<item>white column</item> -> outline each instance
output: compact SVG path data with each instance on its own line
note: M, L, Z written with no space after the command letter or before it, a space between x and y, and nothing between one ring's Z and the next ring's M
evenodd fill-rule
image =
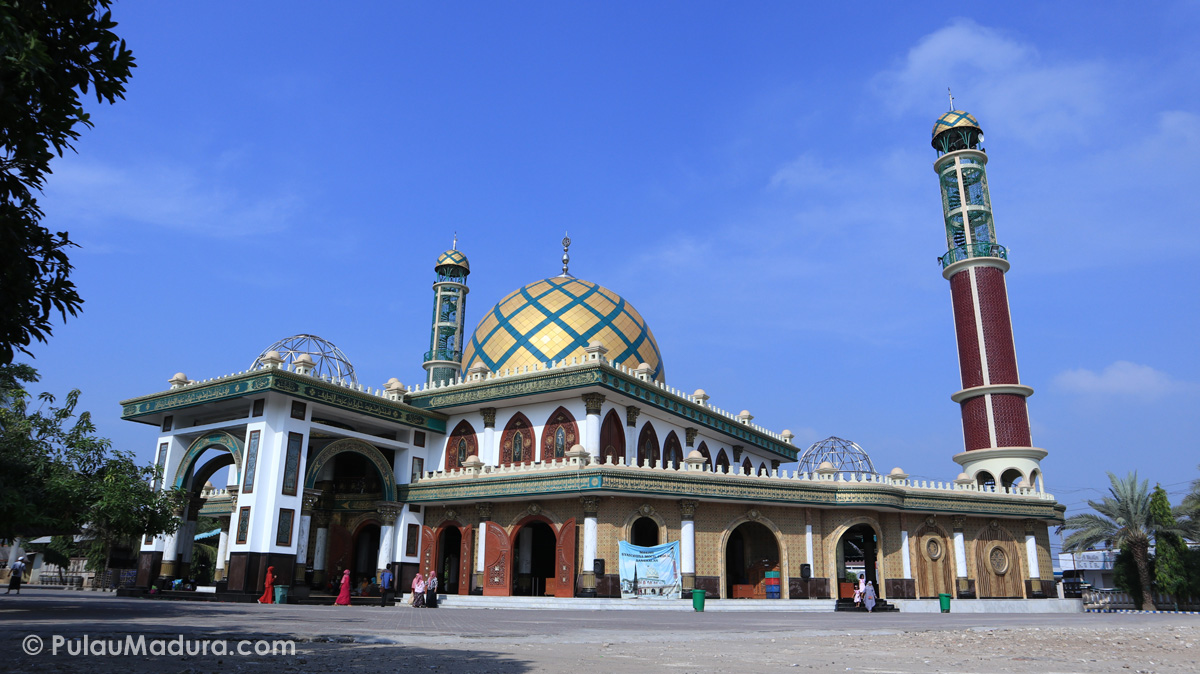
M314 544L314 551L313 568L314 572L325 570L326 553L328 534L328 529L325 527L319 527L316 532L316 536Z
M302 514L297 533L295 566L305 566L307 562L308 542L311 524L311 514Z
M226 565L225 561L228 553L228 543L229 537L228 526L222 528L219 537L219 542L217 558L215 564L215 570L218 572L224 571ZM223 574L216 574L219 576L223 576Z
M685 519L681 521L680 543L681 541L681 559L682 573L695 573L695 544L694 519Z
M956 561L956 570L957 578L967 578L967 564L964 535L962 531L954 531L953 538Z
M597 551L597 535L598 529L596 513L585 514L583 531L584 539L584 546L582 565L581 571L591 572L594 568ZM687 565L685 560L684 565L685 572ZM686 559L686 552L683 557Z
M911 554L909 542L909 534L907 530L901 530L902 564L903 579L912 579L912 573Z
M163 565L170 564L171 573L166 575L174 576L178 573L177 562L179 547L179 539L183 530L185 525L181 524L179 528L173 533L166 536L162 561Z
M192 563L192 556L194 545L194 540L197 523L195 520L189 520L180 528L180 532L181 539L178 543L181 563L188 564Z
M480 459L487 465L497 465L498 458L495 452L495 439L494 441L495 429L491 426L485 426L483 436L483 445L480 449Z
M384 569L389 566L392 557L394 524L382 524L380 534L380 546L378 551L377 564L376 569Z
M601 419L600 415L605 398L602 394L591 393L582 395L585 406L586 416L584 434L584 447L589 453L593 462L598 462L600 455L600 439Z
M1037 554L1037 549L1036 540L1034 534L1028 533L1025 537L1025 543L1029 573L1029 579L1040 579L1040 572Z
M806 524L805 531L805 539L806 561L809 564L814 567L816 566L813 557L814 556L813 549L813 541L812 524Z

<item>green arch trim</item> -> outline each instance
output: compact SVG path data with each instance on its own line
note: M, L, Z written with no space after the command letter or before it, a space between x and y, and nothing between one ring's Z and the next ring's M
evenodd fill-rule
M392 467L380 451L374 446L361 440L348 438L335 441L324 448L310 461L306 470L305 483L305 489L314 488L317 476L326 463L336 455L345 452L354 452L363 456L374 465L379 474L384 487L384 499L388 501L395 501L396 483Z
M191 469L196 461L203 452L210 448L223 449L232 454L240 483L243 449L242 441L229 433L222 431L214 431L198 438L188 447L177 469L173 482L174 488L182 488Z

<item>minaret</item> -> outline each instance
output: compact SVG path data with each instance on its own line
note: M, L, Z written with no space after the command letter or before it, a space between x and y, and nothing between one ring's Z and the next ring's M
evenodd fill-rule
M437 279L433 286L435 297L430 349L424 356L424 368L428 371L427 380L428 384L445 383L460 375L464 334L464 324L467 294L469 290L466 284L466 279L470 272L469 263L465 255L457 250L457 236L451 249L440 255L435 266Z
M962 389L950 397L961 406L965 451L953 457L967 476L980 485L1010 486L1019 479L1021 486L1042 488L1040 461L1047 451L1032 446L1026 399L1034 389L1020 384L1004 274L1010 269L1006 248L997 242L986 177L987 154L981 146L984 137L976 119L965 111L953 110L942 115L934 125L932 144L938 155L933 167L940 179L948 251L940 259L944 277L950 281Z

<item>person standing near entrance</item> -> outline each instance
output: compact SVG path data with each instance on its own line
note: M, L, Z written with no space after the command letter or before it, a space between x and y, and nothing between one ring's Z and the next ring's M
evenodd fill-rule
M861 606L867 583L865 577L865 573L861 572L858 575L858 580L855 586L854 597L853 596L854 602L856 608Z
M274 585L276 578L273 566L268 566L265 577L264 586L264 594L258 599L258 603L263 604L270 604L274 603Z
M387 606L389 598L394 595L393 587L393 575L390 568L384 570L381 576L380 590L381 600L381 607Z
M868 582L865 584L864 597L864 603L868 612L872 612L876 604L876 594L873 582Z
M21 583L23 582L23 576L26 566L26 557L20 556L10 569L10 577L8 589L5 594L10 594L14 589L19 596Z
M335 601L335 605L340 605L347 606L351 604L350 589L350 572L347 568L343 573L340 586L340 591Z
M426 606L430 608L437 608L438 602L437 592L438 590L438 581L436 571L431 571L428 579L426 583Z
M419 608L425 606L425 599L426 585L423 576L418 572L415 576L412 583L412 597L409 605L415 608Z

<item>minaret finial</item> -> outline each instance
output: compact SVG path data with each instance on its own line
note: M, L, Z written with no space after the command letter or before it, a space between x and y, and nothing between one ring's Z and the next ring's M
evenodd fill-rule
M569 247L571 244L571 240L565 231L563 240L562 238L563 251L562 264L563 262L562 273L563 276L570 276L568 269L569 263Z
M950 87L947 88L949 98L950 106L950 111L954 111L954 98Z
M455 230L452 246L452 250L457 250L457 233Z

